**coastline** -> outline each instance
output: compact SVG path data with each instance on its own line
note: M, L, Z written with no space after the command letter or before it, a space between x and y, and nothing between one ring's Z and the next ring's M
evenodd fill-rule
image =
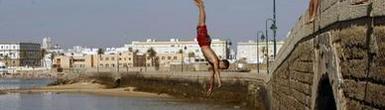
M103 85L95 83L82 82L80 83L68 84L64 85L50 86L36 88L24 89L14 89L0 90L1 92L5 94L14 93L23 93L27 94L32 93L50 93L48 92L60 94L61 93L84 93L98 95L113 96L134 97L141 97L162 98L173 98L172 96L165 94L158 94L154 93L146 92L135 91L134 87L114 88L110 89Z

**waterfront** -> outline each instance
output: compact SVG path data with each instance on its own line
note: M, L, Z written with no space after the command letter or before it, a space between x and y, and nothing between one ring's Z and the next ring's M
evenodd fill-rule
M22 89L33 88L45 86L50 83L54 81L53 80L47 79L34 80L20 79L0 79L0 90L5 89Z
M128 110L126 109L135 110L237 110L242 109L236 106L225 106L221 104L208 103L203 101L194 101L182 99L173 98L153 97L146 97L124 96L126 97L119 96L101 95L82 93L71 92L71 93L62 92L58 93L54 92L47 92L37 93L12 93L0 95L0 109L3 110ZM2 88L13 89L17 88L18 89L22 88L41 87L52 81L48 80L8 80L0 80Z

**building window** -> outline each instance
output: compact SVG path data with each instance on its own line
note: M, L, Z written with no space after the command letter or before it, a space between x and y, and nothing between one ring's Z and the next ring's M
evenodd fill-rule
M123 58L119 58L120 62L122 59Z
M161 56L163 57L160 59L165 60L165 56Z
M174 60L177 60L177 56L174 56Z
M108 61L110 59L108 57L104 59Z
M106 64L106 67L109 67L109 64Z
M127 60L131 61L133 59L130 58Z
M168 60L171 60L171 56L168 56Z
M115 64L112 64L112 67L115 67Z
M113 57L110 59L113 61L116 59Z

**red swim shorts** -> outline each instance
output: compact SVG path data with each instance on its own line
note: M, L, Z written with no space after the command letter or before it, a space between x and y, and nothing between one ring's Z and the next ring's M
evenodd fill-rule
M205 25L201 26L198 26L197 29L197 40L200 47L205 46L210 46L211 44L211 39L209 35L208 36L207 26Z

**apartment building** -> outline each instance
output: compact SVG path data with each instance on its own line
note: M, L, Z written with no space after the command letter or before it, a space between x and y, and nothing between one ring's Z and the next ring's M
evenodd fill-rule
M41 64L41 57L42 57L41 53L40 44L38 43L17 42L11 43L13 42L0 42L0 61L5 62L6 65L11 67L16 66L40 66Z
M272 41L268 42L267 46L266 44L267 43L263 41L259 42L253 41L250 41L246 42L238 42L237 45L237 60L245 60L249 63L257 64L258 63L266 63L267 59L267 57L269 57L269 61L273 61L274 55L274 45ZM284 42L283 41L279 41L275 44L277 44L277 53L279 50L282 46Z
M184 41L177 39L171 39L168 41L160 41L153 39L148 39L145 41L132 41L132 43L125 46L126 48L130 48L133 50L138 50L139 53L145 53L151 48L152 48L159 54L182 54L180 53L187 54L183 56L183 60L187 63L189 63L191 56L188 55L190 53L194 53L194 59L197 59L191 62L200 61L204 61L204 57L196 40L197 39ZM212 48L216 53L220 59L227 59L230 55L230 44L231 44L229 40L212 39L212 45L211 43Z

